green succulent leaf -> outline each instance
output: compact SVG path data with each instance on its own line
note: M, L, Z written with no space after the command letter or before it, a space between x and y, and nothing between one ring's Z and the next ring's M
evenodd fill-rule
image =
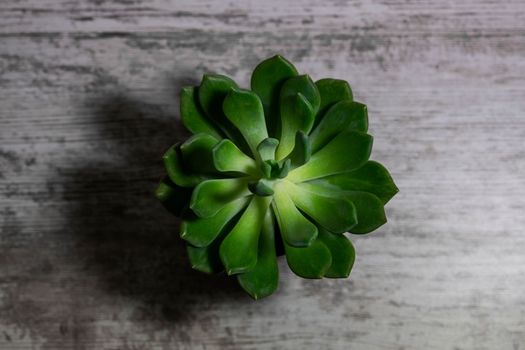
M330 251L332 259L329 269L325 272L324 277L333 278L344 278L348 277L350 273L355 260L355 250L351 242L345 235L335 234L321 228L320 227L318 239L325 244L325 245Z
M324 117L310 135L310 137L312 144L312 151L316 152L324 146L338 134L342 131L347 130L351 130L360 131L366 133L368 128L368 117L366 105L348 100L344 100L333 105L326 113Z
M268 137L262 104L258 96L251 91L232 88L226 96L223 103L223 110L226 116L230 121L241 133L248 144L253 154L257 153L257 147L261 142Z
M313 154L309 161L304 165L291 171L288 176L289 180L295 182L310 180L335 174L346 172L356 169L363 165L369 158L371 152L373 139L370 135L356 131L343 131L319 151Z
M292 97L301 94L307 100L312 108L314 116L318 112L321 100L319 92L315 84L308 75L297 75L299 76L292 77L285 81L281 89L280 94L280 102L285 101L288 97Z
M272 294L277 289L279 280L277 258L275 244L275 234L273 218L271 213L268 209L265 216L258 244L257 263L250 271L243 273L237 275L238 281L242 288L252 296L256 300Z
M180 144L176 144L166 151L163 157L164 166L171 181L179 186L186 187L194 187L203 181L211 178L211 175L198 174L194 174L190 173L184 168L182 160L182 155L180 149Z
M358 223L348 231L355 234L363 234L368 233L382 226L387 221L383 203L379 198L372 194L367 192L349 191L344 193L345 197L351 200L356 209Z
M233 142L228 139L222 139L212 150L213 164L216 169L222 172L239 172L256 176L258 173L256 162L241 151Z
M205 218L201 218L193 215L189 215L181 222L180 234L182 238L195 247L204 247L209 245L217 238L224 228L248 203L250 197L241 197L226 204L213 216Z
M335 186L340 189L346 191L359 191L372 193L376 196L385 204L399 191L387 169L379 163L374 161L368 161L361 167L353 171L330 176L318 180Z
M187 243L187 250L188 258L193 269L206 273L210 274L219 272L224 269L219 256L218 247L212 244L212 245L204 247L195 247Z
M316 239L307 247L296 247L289 245L285 240L284 244L286 257L288 265L293 272L300 277L312 279L318 279L323 277L332 264L332 259L330 251L324 243L320 239Z
M238 198L247 196L251 194L247 186L248 182L248 178L230 178L226 179L214 179L201 182L193 191L189 206L198 217L207 218L214 216L226 204Z
M305 247L310 245L314 241L317 236L318 231L316 226L307 219L297 208L292 200L286 192L283 184L278 184L275 188L274 200L273 204L275 208L275 213L283 239L290 245L296 247Z
M347 199L341 196L329 196L326 192L325 194L320 186L317 190L313 184L303 183L297 185L287 181L285 184L286 191L296 206L323 227L328 230L335 233L343 233L348 231L358 223L356 209L352 203Z
M315 82L319 92L321 100L319 111L316 118L315 125L317 125L323 116L326 111L334 104L340 101L345 100L353 100L353 96L352 91L350 85L346 81L337 79L325 78Z
M279 144L279 140L272 138L266 138L257 146L257 150L259 157L261 161L274 160L275 160L275 153L277 148Z
M180 98L180 110L182 122L186 128L194 134L201 133L205 133L218 139L223 138L222 134L218 129L214 127L212 122L206 118L204 111L202 111L199 105L197 87L185 87L181 89Z
M166 176L161 181L155 191L155 195L158 200L163 204L165 208L177 216L180 216L183 210L187 207L189 199L191 196L191 189L179 186L174 183Z
M227 234L220 247L220 254L221 260L226 270L229 275L234 274L247 272L253 269L257 262L259 236L262 228L265 215L272 198L254 196L247 208L231 232Z
M308 100L300 93L295 94L297 95L287 96L281 101L281 116L282 122L280 143L279 144L276 155L277 160L281 160L291 152L294 147L296 132L301 131L307 135L313 126L314 116L314 112L312 107Z
M277 135L277 131L280 124L279 111L279 93L284 82L288 79L298 74L294 66L282 56L277 55L261 62L255 69L252 74L251 81L251 88L260 98L264 108L265 116L269 134L273 136Z
M191 173L198 173L209 174L216 173L216 169L214 165L212 150L218 142L216 138L207 134L200 133L193 136L181 145L180 148L184 169Z
M311 156L312 151L311 149L311 145L310 141L308 137L305 133L301 131L297 131L295 138L295 142L294 147L291 153L287 157L290 161L290 165L291 169L299 167L308 162Z

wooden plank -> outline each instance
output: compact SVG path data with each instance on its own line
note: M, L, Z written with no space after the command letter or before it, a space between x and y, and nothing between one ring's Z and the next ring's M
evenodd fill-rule
M0 349L519 349L525 348L525 236L525 148L525 30L523 1L468 0L464 1L303 1L183 2L152 0L3 0L0 5ZM177 233L177 220L169 216L150 195L163 171L159 158L167 146L188 136L179 124L177 93L182 86L196 84L204 72L226 73L247 87L250 72L258 61L279 51L316 79L329 76L348 79L358 99L368 104L375 143L373 157L390 168L402 192L387 206L390 223L367 237L352 237L359 257L349 280L300 280L281 262L280 290L273 296L254 303L229 278L204 276L190 269Z

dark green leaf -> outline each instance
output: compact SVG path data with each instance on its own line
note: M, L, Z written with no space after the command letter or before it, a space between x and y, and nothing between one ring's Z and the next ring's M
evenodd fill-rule
M216 173L217 171L214 166L212 150L219 141L212 136L200 133L193 136L181 145L180 148L184 168L188 173L209 174Z
M223 139L212 149L213 162L216 169L222 172L239 172L252 175L258 175L257 165L255 161L239 150L235 144L228 139Z
M271 198L265 197L254 196L247 208L239 220L230 233L229 232L220 247L220 254L221 260L226 270L229 275L234 274L247 272L253 269L257 262L258 246L259 237L263 223Z
M339 134L323 148L316 153L313 154L309 162L302 166L291 171L288 176L288 179L294 182L299 182L350 171L358 168L364 164L368 159L371 152L373 139L370 135L355 131L344 131Z
M193 216L184 219L181 224L180 235L184 239L189 243L196 247L204 247L209 245L213 242L230 220L244 208L248 204L249 197L243 197L225 204L213 217L201 218Z
M348 231L352 233L359 234L364 234L373 231L387 222L383 204L379 198L372 194L367 192L357 192L349 191L344 193L345 197L349 198L356 208L358 224Z
M284 240L289 244L296 247L302 247L309 246L314 241L317 236L317 227L304 216L302 215L286 192L284 184L280 183L275 186L274 191L274 211Z
M281 134L279 146L276 153L276 159L280 160L287 156L291 152L294 147L296 132L301 131L308 135L312 127L314 119L314 112L309 102L300 92L295 95L287 96L281 100Z
M355 260L355 250L352 244L345 235L338 234L334 234L325 230L320 228L318 239L323 242L330 251L332 259L332 262L329 269L325 272L324 277L333 278L345 278L349 276L351 270Z
M312 150L314 153L325 145L342 131L346 130L348 131L352 130L366 132L368 128L368 117L366 105L348 100L344 100L333 105L326 113L324 117L310 135L310 139L312 144Z
M180 150L180 143L173 146L164 154L163 159L164 165L171 181L180 186L185 187L193 187L205 180L211 178L211 175L197 174L191 174L184 168L182 160L182 156Z
M226 179L218 179L203 181L194 189L190 202L190 207L196 215L202 218L206 218L216 215L219 210L226 204L238 198L247 196L251 194L247 187L248 180L245 178L230 178Z
M311 144L307 135L301 131L296 132L294 148L287 158L290 159L290 163L291 169L299 167L308 162L311 156Z
M218 247L214 244L210 245L206 247L195 247L187 243L187 251L189 260L193 269L206 273L216 273L222 271L223 267L219 256Z
M266 123L270 135L275 136L280 122L279 115L279 93L283 83L287 79L297 75L295 67L282 56L277 55L261 62L255 69L252 74L251 81L251 88L260 98L265 111Z
M155 192L156 198L160 200L164 207L175 215L180 216L182 212L186 207L188 203L191 196L191 189L179 186L172 182L169 177L165 177L160 183L157 188Z
M259 239L258 248L257 262L254 268L248 272L237 275L237 278L242 288L252 296L256 300L272 294L277 289L279 277L275 244L275 233L273 219L271 211L267 210Z
M326 78L316 81L315 83L318 89L321 99L319 111L316 118L315 125L319 123L325 112L334 104L340 101L345 100L353 100L353 95L350 86L346 81L337 79Z
M297 275L304 278L317 279L322 278L330 267L332 262L332 258L329 250L323 242L317 239L307 247L295 247L288 245L286 241L284 243L287 262L291 270Z
M210 120L209 121L199 106L197 99L198 95L196 87L185 87L181 90L180 97L180 110L182 122L188 130L195 134L200 133L205 133L215 137L217 139L223 138L220 131L215 128Z
M347 199L340 196L330 196L326 191L324 194L322 186L316 189L315 186L308 183L294 184L286 180L284 188L296 206L319 224L328 230L335 233L341 233L346 232L357 224L356 210L353 204Z

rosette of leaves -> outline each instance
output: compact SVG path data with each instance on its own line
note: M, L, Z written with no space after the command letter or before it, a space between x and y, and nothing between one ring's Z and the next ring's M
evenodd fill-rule
M354 100L350 86L345 80L322 79L315 82L307 75L301 75L292 64L281 56L275 56L260 63L251 75L251 90L242 89L231 79L222 75L205 75L199 87L186 87L181 90L181 120L193 136L184 142L173 145L163 157L167 175L160 184L155 194L170 211L181 217L180 235L187 243L188 256L193 268L206 273L225 271L229 275L234 275L243 289L256 299L271 295L278 286L278 255L285 255L289 267L297 275L304 278L344 278L348 276L355 260L355 248L344 233L363 234L373 231L386 222L384 206L398 191L388 171L380 164L369 159L373 140L368 133L367 106Z

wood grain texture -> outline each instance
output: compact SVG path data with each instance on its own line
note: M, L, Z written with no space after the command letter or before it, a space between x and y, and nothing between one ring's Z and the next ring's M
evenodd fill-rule
M0 13L0 349L14 350L31 349L396 349L525 349L525 3L521 0L500 1L494 0L263 1L59 0L1 0ZM315 79L333 77L348 79L358 100L368 104L375 143L373 157L389 167L402 192L387 205L389 223L369 236L352 237L359 257L349 280L303 280L294 276L282 260L279 292L255 303L230 280L220 276L208 277L191 270L177 235L177 223L150 195L163 171L159 157L169 145L187 136L179 124L177 93L182 86L197 83L204 72L226 73L245 86L257 61L280 52Z

